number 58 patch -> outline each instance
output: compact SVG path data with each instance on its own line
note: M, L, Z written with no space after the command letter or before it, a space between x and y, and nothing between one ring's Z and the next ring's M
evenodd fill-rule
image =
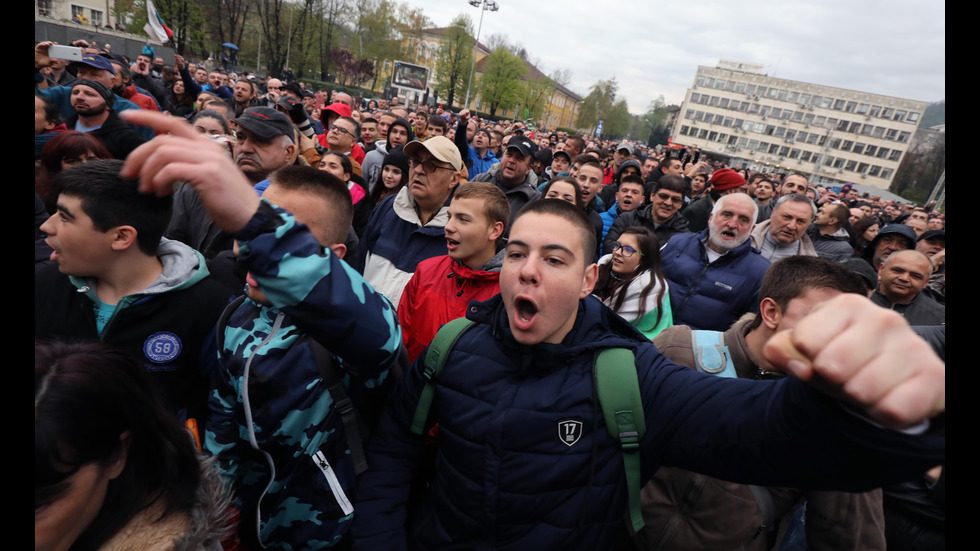
M180 339L175 333L164 331L153 334L144 341L143 352L146 358L155 363L165 363L171 361L179 355L182 349L182 344Z

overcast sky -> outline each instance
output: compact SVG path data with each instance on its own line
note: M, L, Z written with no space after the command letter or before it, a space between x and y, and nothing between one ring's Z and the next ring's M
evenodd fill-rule
M532 61L538 59L545 74L562 67L572 70L571 89L584 96L593 82L615 76L632 112L643 113L650 102L662 94L668 103L680 103L693 80L698 65L715 66L720 58L761 64L770 76L932 102L945 98L945 3L936 1L883 0L798 0L778 3L759 0L650 3L624 0L539 2L524 0L497 0L501 9L485 13L480 41L499 32L524 45ZM481 11L464 0L412 0L439 26L446 26L459 13L469 14L476 29Z

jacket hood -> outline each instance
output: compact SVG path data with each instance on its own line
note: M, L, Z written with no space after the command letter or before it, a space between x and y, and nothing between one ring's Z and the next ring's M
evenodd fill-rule
M156 254L163 266L163 270L160 276L145 290L132 296L139 296L163 293L190 287L208 276L209 272L203 255L181 242L161 237L161 242ZM70 279L77 288L88 287L94 291L96 281L92 278L81 278L70 275Z
M637 170L641 170L642 168L640 163L634 159L627 159L621 163L615 174L615 181L618 183L620 180L621 175L625 168L632 166L636 168Z
M405 118L399 118L394 121L390 124L389 131L391 126L401 126L405 128L407 133L408 139L406 143L410 142L416 139L412 126Z
M542 374L558 370L582 359L583 353L591 355L606 348L619 347L634 349L642 342L650 342L638 330L591 295L580 300L574 326L559 344L540 343L533 345L522 345L515 340L510 328L502 296L498 294L489 300L479 303L471 303L466 315L469 319L490 325L492 334L498 345L513 362L515 371L529 375Z

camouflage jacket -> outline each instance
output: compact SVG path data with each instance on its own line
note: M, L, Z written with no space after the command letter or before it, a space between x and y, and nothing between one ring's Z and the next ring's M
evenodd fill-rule
M239 235L241 259L272 305L268 306L247 300L231 314L223 330L223 344L219 352L222 365L210 397L211 414L205 437L207 450L218 458L220 469L233 482L243 522L239 530L248 541L258 537L265 548L290 550L326 548L339 542L347 532L353 513L355 477L341 418L322 380L308 340L313 338L336 356L343 370L348 394L356 404L377 394L399 350L401 336L395 312L390 303L347 264L318 244L312 234L289 214L264 203Z

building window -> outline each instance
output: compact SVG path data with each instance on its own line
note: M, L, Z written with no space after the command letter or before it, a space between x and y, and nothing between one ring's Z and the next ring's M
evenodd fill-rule
M849 132L854 133L856 134L860 132L861 127L861 123L855 122L851 122L849 128Z
M902 153L901 151L897 149L892 149L887 160L896 162L900 160Z
M708 138L706 138L710 141L716 141L718 136L717 132L712 131L708 134Z
M745 93L746 88L746 84L744 83L738 83L736 86L735 91L740 94Z
M78 22L84 22L87 18L84 13L84 6L71 5L71 10L72 20Z
M894 141L898 135L898 131L895 129L888 129L885 135L885 139L891 140ZM881 136L877 136L875 137L879 137Z
M855 154L862 154L864 151L865 146L866 148L866 144L858 142L857 141L851 151Z
M799 99L799 93L794 91L795 92L790 92L786 100L787 101L792 103L796 103Z
M878 148L878 147L873 145L869 145L865 150L865 155L870 156L875 156L877 152Z
M839 111L843 110L844 107L846 102L842 99L839 99L834 102L833 107L834 110L838 110Z
M748 142L748 146L750 150L755 150L758 146L758 140L751 140Z
M694 115L694 111L693 109L690 109L686 110L684 118L687 119L693 119Z
M906 119L907 122L911 123L915 123L919 120L920 114L916 112L911 112Z
M807 137L807 143L809 144L813 144L817 143L819 137L818 135L814 133L810 133Z
M868 163L859 163L857 170L857 172L862 173L862 174L867 172L869 165Z
M876 126L874 129L873 133L873 137L878 138L883 138L885 134L885 128Z
M872 165L868 173L870 176L877 177L881 171L881 167L876 165Z
M853 145L853 141L849 140L844 140L840 148L843 151L850 151Z
M897 110L893 119L894 121L898 122L902 122L904 121L907 114L907 111L899 110L898 112ZM93 17L94 15L94 10L93 12Z
M802 93L799 98L799 102L804 105L808 105L810 102L811 96L810 94Z
M688 133L689 127L685 125L682 125L680 132L681 135L687 135Z
M844 168L844 165L846 161L844 158L835 158L833 165L834 168L840 169Z
M719 79L715 81L714 86L715 89L724 89L726 85L726 81L723 79Z
M725 117L723 120L723 126L727 127L731 127L733 123L733 118L731 117Z
M725 98L722 98L719 103L719 107L723 109L728 109L729 103L729 99Z
M786 101L788 97L788 91L784 90L779 90L778 94L777 99L781 101Z
M789 150L788 146L781 146L779 150L779 155L784 157L788 155Z
M845 166L845 170L853 172L855 170L857 163L857 161L852 160L847 162Z
M785 136L786 132L786 128L782 126L779 126L775 131L773 135L781 138Z
M887 168L883 168L881 172L881 178L885 179L889 179L891 178L893 173L893 169Z
M692 93L690 97L690 101L693 103L697 103L699 100L701 94L697 93Z
M718 114L714 116L714 119L713 124L720 125L722 125L724 120L724 116L719 114Z
M900 132L897 141L901 143L907 143L909 139L911 133L907 132Z
M53 0L38 0L37 3L38 9L38 13L43 16L49 16L53 15Z
M872 135L874 130L874 126L869 124L866 124L861 127L861 134L866 136L870 136Z
M800 158L801 162L809 162L811 158L811 152L807 151L802 151Z
M719 106L720 98L716 96L712 96L710 100L710 106L715 107Z
M792 159L798 159L800 155L800 150L795 148L794 148L790 150L789 154L789 158Z
M826 109L830 109L833 102L833 99L828 97L826 98L822 98L821 100L820 107Z
M869 104L863 103L858 105L857 110L856 112L860 114L864 114L868 113L870 106Z
M869 115L873 117L879 117L881 113L881 109L883 109L879 106L872 106L870 110Z
M852 102L847 102L845 108L844 107L845 112L852 113L856 112L857 106L857 102L856 102L850 101Z
M887 158L890 151L890 149L888 148L883 147L879 149L877 154L877 158L885 159Z
M836 149L840 149L840 147L842 140L840 139L832 139L830 143L830 147Z
M795 138L797 134L797 131L789 129L788 131L787 129L785 136L787 140L791 140Z

